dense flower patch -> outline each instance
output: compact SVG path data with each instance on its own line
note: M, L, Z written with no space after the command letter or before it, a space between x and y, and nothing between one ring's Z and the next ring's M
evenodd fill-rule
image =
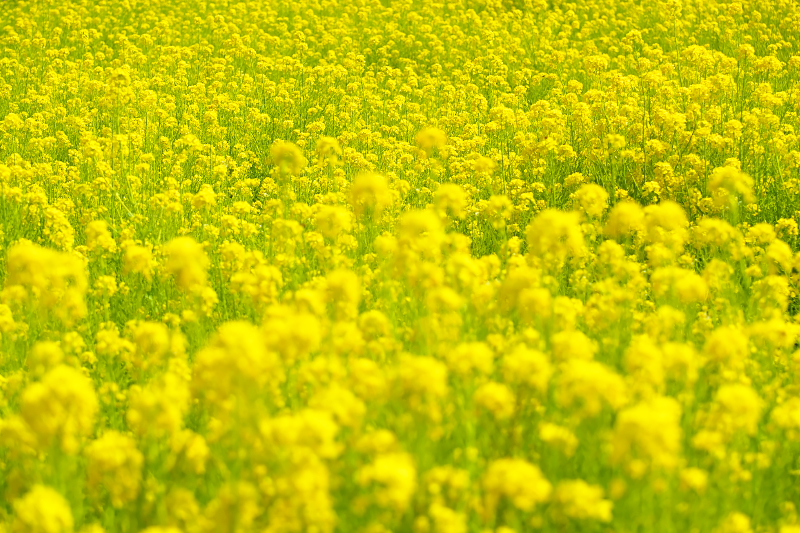
M333 532L508 533L535 531L800 533L800 359L798 219L800 215L800 8L795 2L483 0L312 0L253 2L176 0L18 1L0 5L0 529L17 533Z

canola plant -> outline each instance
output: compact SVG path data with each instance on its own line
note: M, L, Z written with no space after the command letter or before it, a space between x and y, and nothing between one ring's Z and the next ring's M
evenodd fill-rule
M587 0L270 0L8 0L0 4L0 527L2 533L468 533L581 532L798 533L800 492L800 261L797 220L800 216L800 6L792 0Z

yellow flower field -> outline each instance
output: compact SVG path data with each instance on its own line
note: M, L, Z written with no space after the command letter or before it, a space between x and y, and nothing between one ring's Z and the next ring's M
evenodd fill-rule
M397 0L5 0L0 9L0 533L377 533L670 532L681 533L800 533L800 239L800 5L791 0L727 1Z

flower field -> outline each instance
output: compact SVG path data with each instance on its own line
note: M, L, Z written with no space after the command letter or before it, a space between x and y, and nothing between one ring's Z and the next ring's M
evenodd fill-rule
M0 533L503 533L550 532L800 533L800 238L800 5L790 0L589 0L310 0L250 2L229 0L6 0L0 11Z

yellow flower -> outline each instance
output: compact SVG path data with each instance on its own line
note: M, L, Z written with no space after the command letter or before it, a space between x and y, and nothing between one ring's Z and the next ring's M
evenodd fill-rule
M739 196L746 203L753 203L753 179L736 167L730 166L725 166L714 169L709 178L708 187L714 198L715 203L720 206L727 205L733 205Z
M379 454L373 462L357 470L355 476L356 482L363 487L375 486L374 493L375 500L378 506L395 510L402 513L407 509L416 490L417 482L416 468L412 457L406 453L399 452Z
M708 298L709 292L708 286L703 278L695 272L675 267L661 267L654 270L651 276L651 281L654 295L659 298L673 294L684 304L689 304L703 302Z
M537 215L529 225L526 231L529 253L535 256L540 257L546 261L555 261L556 265L561 265L567 258L582 257L586 254L586 247L578 213L548 209Z
M528 386L542 394L547 392L553 371L553 367L548 359L543 353L528 348L521 344L504 356L502 363L502 371L505 381L512 384Z
M752 530L749 517L741 512L732 512L725 518L718 528L714 528L714 533L752 533Z
M265 341L260 330L254 325L241 321L223 323L207 346L196 353L192 374L192 390L197 396L204 397L212 407L221 407L221 403L234 394L253 394L271 380L282 380L282 366L276 354L267 350Z
M330 163L336 163L337 159L342 153L339 143L335 138L324 136L317 141L315 152L320 161L324 161Z
M363 419L367 411L366 405L353 392L337 384L332 385L314 395L309 401L309 406L316 409L329 412L340 426L356 429L360 427Z
M339 206L322 206L315 216L315 224L318 231L324 236L334 241L341 232L349 232L352 226L351 217L350 213L343 207Z
M777 237L774 227L770 224L766 223L758 223L748 229L746 239L748 243L754 243L758 245L766 245L774 241Z
M749 355L749 340L745 332L740 328L732 326L721 326L709 334L706 340L703 350L708 357L710 361L715 362L733 368L742 368Z
M783 241L776 239L769 244L766 251L766 257L769 262L770 274L788 274L792 272L793 260L793 253L791 247Z
M462 343L452 349L447 349L444 355L446 361L451 372L464 377L468 377L473 373L485 375L491 374L494 362L494 354L490 347L485 343L479 342L472 342L470 343Z
M68 453L77 451L79 438L89 435L94 427L95 419L99 406L92 382L79 371L64 365L58 365L46 373L40 382L30 384L23 392L21 399L21 414L36 435L40 446L44 449L55 443Z
M482 482L485 500L485 520L491 519L495 514L501 498L505 497L515 507L523 511L531 511L538 504L549 500L552 490L552 486L538 467L522 459L513 459L505 458L493 461L489 464Z
M491 173L495 170L497 165L494 160L488 157L483 156L479 156L474 160L473 165L474 170L479 173Z
M83 263L79 257L70 253L63 253L38 246L28 241L22 240L9 249L7 257L7 271L4 294L17 286L21 287L34 308L39 308L47 314L51 313L65 324L69 325L85 316L87 311L84 298L88 285L87 275Z
M708 473L704 470L697 468L688 468L681 470L680 475L681 488L694 490L696 493L700 494L704 493L708 483Z
M609 196L606 190L598 184L585 184L578 189L574 194L574 196L583 211L592 218L600 218L608 207L608 200Z
M319 347L321 340L321 324L317 317L308 312L296 311L286 306L273 306L266 312L262 330L262 337L264 344L270 351L280 355L282 360L285 364L290 365L297 361L306 359ZM356 313L357 309L352 300L345 299L339 300L333 299L335 308L341 315L348 316ZM335 294L342 294L347 295L346 289L351 287L339 287L342 291L336 292L337 286L333 285L331 292ZM258 337L254 337L253 344L258 342ZM267 357L264 361L272 361L272 357ZM354 296L351 291L349 295Z
M742 430L749 435L756 435L763 407L763 402L756 392L749 386L741 384L728 384L720 387L714 398L714 411L712 415L712 419L718 427L728 432Z
M107 431L104 435L87 446L85 453L87 460L88 486L90 491L99 496L101 487L108 492L112 506L118 509L137 498L141 484L142 467L144 460L144 456L137 448L136 441L130 436L114 431Z
M335 441L340 428L334 420L330 412L317 409L304 409L294 414L277 416L270 419L262 419L258 425L259 430L265 441L274 448L276 453L279 449L301 447L307 449L322 458L330 459L339 456L343 447Z
M616 463L637 459L644 460L655 468L673 469L678 464L682 435L681 424L681 406L674 398L657 396L620 411L615 422L612 440L612 461Z
M561 452L567 457L571 457L574 453L579 443L577 438L572 431L567 428L552 423L544 422L539 425L538 432L539 438L545 443Z
M398 220L397 234L398 242L401 246L401 249L407 249L418 250L427 254L439 250L444 235L441 223L434 213L428 210L414 210L404 213Z
M384 373L384 369L375 362L369 359L359 358L351 361L349 379L350 385L355 393L361 398L365 400L376 400L382 398L387 391L388 381Z
M170 468L174 468L175 464L183 464L185 469L201 476L205 471L207 462L210 456L210 450L203 436L189 430L181 430L173 433L170 444L172 454L169 461Z
M126 413L126 420L130 429L139 435L159 437L176 433L182 426L184 417L189 409L191 398L189 386L188 368L185 376L175 371L169 371L143 386L139 385L132 385L128 390L128 409ZM205 371L204 367L200 366L198 370Z
M392 196L385 178L378 174L370 172L364 172L357 175L350 186L349 195L350 203L357 218L364 218L368 220L377 221L381 216L386 208L390 206L392 202Z
M198 192L192 197L192 205L195 209L204 210L216 206L217 202L217 196L212 186L208 184L203 184Z
M162 323L146 321L132 321L127 324L128 335L133 341L136 347L135 356L131 358L137 373L160 367L166 362L167 355L173 344L173 339L167 326ZM177 332L176 337L182 335Z
M89 223L86 228L87 247L90 251L101 250L112 253L116 252L117 248L116 244L108 228L108 224L104 221L98 220Z
M175 277L177 285L184 290L189 291L206 285L207 279L207 269L209 265L209 260L201 244L197 243L193 238L184 236L175 238L164 245L163 250L166 260L164 266L164 270Z
M235 533L239 531L245 531L251 528L253 523L263 510L259 504L259 493L254 485L245 481L225 483L205 508L205 516L207 520L207 531L212 531L220 533Z
M279 140L272 144L270 151L272 161L283 180L290 175L299 175L308 162L303 154L301 149L294 143Z
M602 486L591 485L582 480L566 480L558 483L553 493L552 500L560 512L567 517L582 520L591 519L603 522L611 522L613 503L609 500L604 499Z
M64 353L58 343L50 341L38 341L32 348L26 360L26 364L30 373L34 376L40 376L49 370L60 364L64 358Z
M139 531L139 533L182 533L182 530L180 528L168 526L151 526L146 528Z
M13 502L14 518L11 530L15 533L72 533L74 524L69 504L61 494L49 487L37 484L23 497Z
M21 117L15 113L9 113L4 117L3 124L7 130L18 130L23 128L25 124Z
M661 244L674 252L678 251L683 246L686 235L686 229L688 222L684 209L677 203L670 201L664 201L657 205L651 205L645 208L645 220L648 242L655 244Z
M169 532L162 532L156 531L151 533L179 533L194 530L203 519L200 507L194 495L193 491L180 487L173 487L167 494L165 498L167 517L167 522L169 525ZM160 526L152 526L157 528Z
M326 291L328 300L334 309L337 317L341 319L356 317L362 294L362 289L360 279L356 273L347 269L338 269L329 273L326 278Z
M454 218L463 219L465 215L465 210L468 203L468 198L467 194L461 186L451 183L447 183L441 185L437 190L435 196L436 206L439 211L446 215Z
M123 274L134 273L142 275L147 281L151 280L156 265L152 254L152 250L148 247L133 244L124 245L123 264Z
M598 348L597 344L580 331L572 331L566 330L554 334L551 339L553 357L555 361L560 362L570 359L582 359L589 360L593 359Z
M562 407L569 408L577 405L582 415L589 417L598 415L605 404L615 409L622 407L627 401L627 392L625 384L621 377L602 363L578 359L570 359L563 365L556 393L556 400Z
M447 136L445 132L438 128L434 127L426 127L418 132L415 138L416 144L425 152L427 156L431 156L435 150L440 150L446 146L447 142Z
M609 237L616 239L622 239L634 235L635 233L644 229L644 212L640 206L633 202L628 201L618 203L611 211L607 219L604 229L605 234Z
M432 504L429 509L429 514L433 519L433 533L467 533L468 530L467 517L465 513L459 512L442 505Z
M514 393L504 384L493 382L489 382L480 386L475 392L473 396L473 400L476 406L484 408L488 411L498 420L504 420L509 418L515 413L516 403Z

